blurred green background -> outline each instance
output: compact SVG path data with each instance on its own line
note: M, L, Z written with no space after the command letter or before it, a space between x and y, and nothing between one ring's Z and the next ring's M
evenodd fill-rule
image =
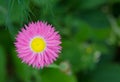
M120 0L0 0L0 82L120 82ZM32 21L37 21L39 20L46 21L54 26L59 33L61 34L62 40L62 44L61 46L63 47L62 52L59 57L55 63L46 68L40 69L39 70L31 67L23 63L21 63L21 60L17 57L17 53L15 51L14 40L15 42L15 37L18 32L25 25L23 24L27 24Z

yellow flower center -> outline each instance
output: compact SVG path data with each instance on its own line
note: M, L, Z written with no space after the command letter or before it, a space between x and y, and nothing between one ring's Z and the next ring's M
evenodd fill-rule
M33 51L37 53L41 52L45 49L46 45L45 40L44 39L39 37L36 37L32 39L30 45L30 46L32 50Z

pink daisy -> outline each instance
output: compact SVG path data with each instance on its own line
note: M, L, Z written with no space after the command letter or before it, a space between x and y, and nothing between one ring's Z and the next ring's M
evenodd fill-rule
M16 38L15 47L16 45L16 51L18 52L18 56L21 60L29 65L33 65L31 66L38 68L44 68L42 67L47 66L55 61L58 56L58 55L60 52L61 48L60 43L61 45L60 36L51 25L48 24L40 21L34 23L33 22L28 24L28 26L25 25L25 28L22 28L21 32L19 32Z

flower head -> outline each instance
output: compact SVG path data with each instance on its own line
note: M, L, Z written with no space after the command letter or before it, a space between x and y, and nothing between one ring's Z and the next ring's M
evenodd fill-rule
M16 45L16 51L18 52L18 56L21 60L29 65L33 65L31 66L38 68L44 68L42 67L47 66L55 61L58 56L58 55L60 52L61 48L60 43L61 45L60 36L55 30L55 28L48 24L40 21L34 23L33 22L28 24L28 27L26 24L24 29L23 27L22 29L18 34L16 38L15 47Z

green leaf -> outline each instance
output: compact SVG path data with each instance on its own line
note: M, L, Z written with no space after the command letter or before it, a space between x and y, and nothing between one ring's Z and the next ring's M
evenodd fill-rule
M81 63L80 65L81 59L81 54L78 47L79 44L75 43L77 42L71 41L66 41L68 40L64 41L63 42L62 46L64 46L62 52L65 52L61 54L61 57L63 61L67 61L70 62L71 66L73 71L78 71L81 67Z
M87 22L91 27L98 28L103 28L110 27L110 24L107 17L102 11L98 10L92 10L90 11L82 12L80 16L82 19L83 20Z
M16 53L12 50L12 58L14 66L16 73L17 77L21 80L25 82L30 82L31 78L31 73L32 75L31 71L32 72L30 67L29 67L25 64L21 62L19 58L18 58Z
M67 75L59 70L60 69L54 69L51 68L47 69L43 69L42 74L41 72L42 82L57 82L55 81L60 82L77 82L75 76L73 75Z
M119 3L120 1L120 0L109 0L109 3Z
M120 75L120 65L114 63L110 64L111 63L107 63L105 64L99 65L97 69L93 72L93 77L92 77L94 81L95 82L120 82L120 77L119 79Z
M78 41L82 42L86 41L90 39L92 35L92 30L88 24L84 22L81 21L80 25L79 26L78 32L77 32L75 37Z
M110 54L112 52L109 52L109 48L105 43L101 43L97 42L94 44L95 50L97 50L101 52L101 54Z
M111 25L113 31L116 35L120 37L120 30L119 25L118 25L116 20L112 15L108 15L108 19Z
M7 4L5 0L0 0L0 25L5 24L5 19L7 12L7 7L6 9Z
M71 15L67 15L69 16L66 16L64 22L65 20L65 27L67 28L62 28L67 30L63 30L65 35L65 33L68 35L72 35L72 37L70 38L74 39L72 38L77 39L77 41L83 42L87 40L91 37L92 31L91 27L87 22L77 18Z
M104 41L108 39L110 35L111 31L111 29L109 28L94 28L93 31L93 39L101 41L104 40Z
M6 66L6 56L4 48L0 45L0 82L6 82L6 69L7 71Z
M59 69L60 68L59 65L53 64L52 64L47 67L51 68L55 68Z
M100 1L96 0L81 0L80 8L83 9L88 9L97 8L101 5L107 2L107 0L98 0Z

